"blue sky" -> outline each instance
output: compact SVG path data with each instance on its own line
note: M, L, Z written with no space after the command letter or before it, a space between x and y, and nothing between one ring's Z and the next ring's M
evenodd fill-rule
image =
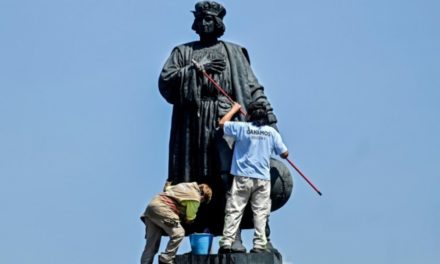
M272 239L287 263L383 264L388 263L438 263L440 258L440 197L438 193L440 154L440 27L440 2L432 0L306 1L230 1L221 1L227 9L225 40L241 44L248 49L254 71L263 85L278 117L280 130L295 163L324 193L319 197L293 169L294 191L288 204L271 215ZM83 0L2 0L0 4L0 204L0 263L120 264L138 262L144 243L144 228L138 217L152 196L162 188L167 172L167 153L171 108L158 92L157 79L164 62L175 45L197 39L197 35L190 29L195 1ZM245 246L251 247L251 231L245 231ZM189 243L186 239L178 253L189 252Z

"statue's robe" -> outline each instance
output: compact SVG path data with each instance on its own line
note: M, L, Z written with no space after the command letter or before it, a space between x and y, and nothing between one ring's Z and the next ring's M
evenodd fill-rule
M223 131L217 129L218 120L229 110L231 103L204 77L202 73L195 70L192 60L200 61L203 56L212 59L220 56L226 60L226 67L223 72L212 76L235 102L239 103L245 112L250 103L254 101L264 101L267 105L269 123L274 125L277 121L271 106L264 93L264 88L259 83L250 66L250 60L246 49L236 44L222 41L212 46L203 46L198 40L175 47L166 62L159 77L159 90L161 94L173 107L169 147L168 180L174 184L193 181L210 184L215 195L209 213L208 220L204 219L203 213L200 221L208 221L212 218L221 223L210 229L220 229L220 233L223 226L223 208L225 188L220 178L220 174L228 174L232 157L231 142L227 142L223 137ZM245 117L241 115L235 115L234 120L245 121Z

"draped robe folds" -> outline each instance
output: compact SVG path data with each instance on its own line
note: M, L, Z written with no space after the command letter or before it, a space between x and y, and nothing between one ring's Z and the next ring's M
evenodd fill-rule
M205 109L201 109L201 79L205 77L196 71L192 63L194 49L201 46L199 42L191 42L175 47L165 64L159 78L159 90L162 95L173 107L171 130L169 146L169 157L168 180L174 183L195 181L202 182L207 182L206 177L212 177L215 170L203 166L210 165L218 168L213 162L203 163L196 161L203 155L207 160L216 158L214 153L198 153L207 147L202 145L215 144L211 142L201 142L201 134L205 128L212 134L217 132L211 127L204 127L200 128L201 116ZM246 110L247 106L255 100L267 102L270 123L276 123L276 119L272 112L272 109L264 93L264 88L258 82L250 66L248 54L246 49L235 44L221 41L226 51L226 56L230 69L230 75L222 78L228 78L231 86L230 96ZM221 116L214 111L213 113L204 113L212 118L215 123ZM237 115L236 120L245 121L244 115Z
M159 77L159 90L161 94L173 107L169 146L168 180L173 184L196 181L200 183L207 183L211 185L214 194L213 201L210 206L225 206L218 199L223 200L225 193L220 175L229 173L230 164L232 157L231 144L226 142L223 136L223 131L216 129L218 120L229 110L221 109L225 104L228 109L231 104L225 97L215 90L215 95L212 102L204 102L203 95L207 80L203 73L197 72L191 61L194 57L198 50L207 47L196 41L175 47L166 62ZM263 86L259 84L250 66L249 58L246 49L233 43L221 41L225 55L227 66L224 72L217 76L213 76L226 90L231 98L242 106L244 111L252 101L264 101L267 105L269 123L275 124L277 120L265 95ZM214 212L220 212L217 219L223 219L223 208L215 208ZM233 120L245 121L245 117L241 115L236 115ZM219 223L217 228L220 234L224 223ZM211 214L208 218L215 217Z

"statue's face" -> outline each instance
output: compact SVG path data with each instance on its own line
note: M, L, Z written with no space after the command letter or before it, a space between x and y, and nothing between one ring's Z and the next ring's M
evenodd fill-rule
M215 20L213 16L211 15L206 15L199 19L198 21L199 33L205 35L213 34L215 30Z

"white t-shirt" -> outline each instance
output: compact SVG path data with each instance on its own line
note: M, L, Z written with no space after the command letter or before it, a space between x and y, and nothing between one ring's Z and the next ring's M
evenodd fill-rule
M270 180L270 158L272 154L279 155L287 151L287 148L283 142L279 133L273 128L267 125L261 126L256 126L249 122L239 122L229 121L224 123L224 135L232 137L235 139L235 144L231 169L230 173L234 175L257 178L266 180Z

